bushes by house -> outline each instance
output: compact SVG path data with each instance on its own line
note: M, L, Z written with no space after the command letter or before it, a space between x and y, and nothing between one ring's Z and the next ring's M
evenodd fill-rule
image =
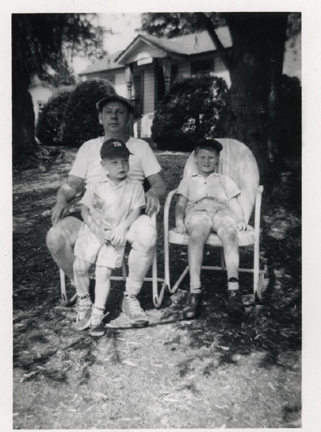
M62 145L74 147L78 147L88 140L103 134L103 129L98 120L98 113L95 106L96 102L105 96L111 94L115 94L115 90L112 84L108 81L104 79L93 79L81 83L72 89L65 88L55 93L48 101L39 117L36 129L36 135L40 142L47 145Z
M218 121L222 110L225 104L228 89L226 83L222 78L205 75L206 76L180 78L175 81L159 106L155 114L152 127L152 137L159 149L167 150L186 151L191 151L196 141L202 137L219 137L225 135L220 128Z
M64 145L74 147L78 147L88 140L94 138L103 134L103 130L98 119L98 113L95 105L97 101L107 95L116 93L112 84L108 81L104 79L92 79L78 84L70 96L65 112L61 128L61 139Z
M68 88L64 88L57 92L52 96L44 107L42 111L39 116L36 127L36 136L42 144L51 145L62 145L60 134L61 134L61 126L65 112L73 86Z

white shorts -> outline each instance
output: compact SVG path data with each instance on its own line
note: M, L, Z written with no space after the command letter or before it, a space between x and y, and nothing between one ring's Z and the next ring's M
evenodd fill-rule
M125 246L115 246L110 243L104 243L98 239L98 238L89 228L85 223L83 223L78 234L74 250L74 255L79 258L88 262L93 263L99 266L111 268L112 269L121 267L124 255Z

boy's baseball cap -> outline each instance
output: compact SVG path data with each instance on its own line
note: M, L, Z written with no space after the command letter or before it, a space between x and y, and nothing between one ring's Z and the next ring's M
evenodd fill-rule
M96 103L96 108L100 111L101 111L104 105L109 102L116 101L122 102L126 105L130 112L134 112L134 109L135 107L134 103L127 99L123 97L116 94L112 95L109 95L103 98Z
M131 154L124 142L118 139L109 139L103 143L100 153L102 159L106 158L110 158L118 156L123 157L127 157Z
M223 148L223 147L220 142L216 141L215 139L211 139L201 138L202 139L198 140L195 146L195 149L199 147L209 147L215 150L219 153Z

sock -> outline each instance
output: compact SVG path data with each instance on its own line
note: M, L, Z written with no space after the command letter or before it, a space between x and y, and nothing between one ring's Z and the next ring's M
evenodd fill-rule
M228 290L238 290L239 288L239 280L235 277L231 277L230 279L229 277L228 284Z
M191 278L190 281L190 293L196 294L200 294L201 292L201 285L199 277L197 278Z

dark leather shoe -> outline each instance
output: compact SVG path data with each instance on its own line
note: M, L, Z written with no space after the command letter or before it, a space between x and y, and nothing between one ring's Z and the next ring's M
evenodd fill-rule
M183 309L183 315L185 319L191 319L198 315L200 311L200 299L201 295L197 294L189 293L187 299L187 300Z
M245 310L245 308L242 300L242 296L240 291L239 289L237 290L229 290L228 293L228 309L232 312L244 312Z

